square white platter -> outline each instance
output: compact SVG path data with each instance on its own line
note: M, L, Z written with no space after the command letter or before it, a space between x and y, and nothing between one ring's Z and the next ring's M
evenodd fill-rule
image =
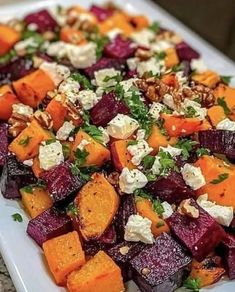
M55 292L64 291L66 290L55 285L49 271L48 271L44 262L41 249L26 235L26 231L28 219L18 202L6 200L0 194L0 250L16 288L17 292ZM122 8L132 13L142 13L148 16L150 19L160 21L164 27L172 29L181 34L184 39L201 53L205 62L210 69L217 71L221 75L235 75L235 64L229 59L198 36L169 14L158 6L148 0L117 0L113 2L118 4ZM26 0L24 1L15 1L11 4L0 4L0 22L4 21L14 17L20 17L29 12L54 6L58 4L68 6L72 4L78 4L87 8L93 2L100 4L105 2L102 0L95 1L87 0L46 0L34 1ZM230 292L235 291L235 281L228 281L224 280L206 289L200 291L217 292L225 291ZM11 215L17 212L21 214L24 222L20 223L13 221ZM128 286L128 292L138 292L137 287L131 282ZM235 86L235 77L231 84Z

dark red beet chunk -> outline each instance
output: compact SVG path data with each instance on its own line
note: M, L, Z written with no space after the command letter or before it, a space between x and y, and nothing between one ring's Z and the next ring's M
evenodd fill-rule
M159 197L162 201L166 201L171 204L175 203L176 204L180 203L183 199L192 198L190 197L195 197L195 194L193 190L186 185L182 177L178 172L172 171L165 177L161 177L155 181L153 182L148 183L145 188L152 195L156 197Z
M92 123L96 125L97 126L106 126L108 122L114 118L118 113L127 114L129 113L129 110L125 103L116 99L115 93L111 92L103 95L101 100L91 109L90 114L91 119Z
M221 255L223 258L225 265L226 270L228 275L231 280L234 279L235 279L235 236L233 235L227 234L225 239L223 241L221 247Z
M71 163L67 161L67 162L61 164L50 170L43 173L41 177L46 183L47 184L47 188L53 199L54 203L69 203L74 197L83 184L83 183L79 176L74 176L71 172Z
M137 213L135 201L134 196L131 194L127 195L125 195L121 197L121 202L115 222L116 226L118 232L117 233L120 240L123 241L124 239L125 226L127 222L129 217Z
M0 66L0 85L2 80L4 82L9 81L13 81L21 78L25 76L34 71L33 66L32 60L27 59L23 58L18 58L14 60L7 64Z
M0 152L0 168L2 168L5 164L7 159L8 149L8 135L7 124L3 124L5 123L1 124L0 125L0 139L1 143Z
M191 61L193 59L198 59L200 56L201 55L186 43L184 42L182 42L176 45L176 49L178 56L181 62L182 61Z
M106 57L102 58L95 64L88 68L84 69L84 73L90 78L93 79L94 77L94 72L105 68L113 68L117 70L122 71L125 69L125 63L126 63L125 59L106 58L105 58Z
M109 226L108 228L102 235L99 239L99 242L106 244L112 244L116 243L117 237L116 231L114 225Z
M195 259L200 262L211 252L212 252L217 245L222 241L226 234L222 227L205 211L195 202L195 200L191 199L191 205L195 206L199 211L199 218L192 218L188 216L182 215L178 212L173 213L172 216L167 219L167 222L171 230L175 235L182 243L192 254Z
M16 160L15 156L11 155L12 156L7 156L7 159L5 165L4 164L0 185L0 189L2 193L3 196L8 199L13 199L18 198L21 196L19 190L21 188L29 184L35 183L37 180L34 175L30 167L27 166L21 163Z
M71 219L68 215L64 213L60 213L58 210L53 207L52 207L29 221L28 225L27 230L28 235L34 239L38 245L42 246L43 243L48 240L66 233L72 230L72 226Z
M110 17L114 13L114 9L110 8L106 8L96 5L92 5L90 9L90 13L91 11L101 23L103 21Z
M135 243L131 242L122 242L107 250L107 254L116 262L121 269L122 271L122 275L125 282L132 279L130 265L130 260L145 248L147 246L144 244L139 242Z
M108 57L115 58L120 59L118 58L122 58L126 59L133 56L136 50L136 46L135 45L131 40L125 39L120 35L117 35L115 39L106 45L104 49L104 54Z
M29 14L24 18L24 20L27 25L32 24L36 24L37 26L37 31L41 33L43 33L47 31L55 31L55 30L58 26L57 22L55 20L47 10L42 10L37 12Z
M131 266L133 275L133 279L140 289L142 291L153 292L151 291L160 292L169 292L173 291L182 285L183 280L187 277L190 269L191 259L185 252L183 249L172 237L165 233L164 233L157 237L157 238L153 246L147 246L136 256L130 261Z
M235 131L219 130L209 130L205 131L199 132L199 140L201 147L207 148L216 153L225 154L228 158L233 159L235 159Z

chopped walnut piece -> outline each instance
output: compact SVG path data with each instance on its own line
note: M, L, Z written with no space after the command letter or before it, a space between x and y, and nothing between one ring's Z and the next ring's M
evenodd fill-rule
M205 86L201 84L197 85L192 84L192 85L191 89L194 95L194 98L197 97L200 99L202 106L208 108L214 105L215 103L215 97L213 94L213 90L208 87Z
M152 57L152 53L151 51L139 48L138 48L135 53L135 57L138 58L139 58L140 61L145 61L151 58Z
M108 182L113 185L118 185L119 179L119 173L115 171L111 173L107 176L107 178Z
M76 124L77 126L82 124L83 122L83 120L79 112L80 109L72 104L69 100L65 99L65 102L64 100L63 105L67 108L68 112L68 118L72 119L72 120L76 121Z
M14 137L18 136L20 133L22 131L27 127L29 122L30 122L30 118L27 116L20 114L16 113L12 113L12 115L8 121L8 122L11 126L9 128L9 134Z
M128 254L128 253L130 249L130 247L126 246L124 246L120 248L119 251L122 255L124 255Z
M34 114L33 116L42 127L46 129L51 129L53 126L53 121L51 116L48 112L44 111L37 110Z
M183 215L185 215L192 218L198 218L199 216L199 211L196 207L191 205L190 202L191 202L190 199L185 199L187 200L183 200L180 204L178 208L178 212L182 214Z

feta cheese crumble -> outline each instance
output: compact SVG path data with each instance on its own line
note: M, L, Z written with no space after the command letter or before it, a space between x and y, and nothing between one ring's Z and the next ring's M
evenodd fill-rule
M136 43L141 46L144 46L149 47L151 43L155 38L156 37L154 32L148 29L142 29L142 30L132 33L131 36L132 40Z
M106 145L110 140L110 139L109 135L106 129L101 126L99 126L98 129L102 132L102 136L103 144Z
M174 101L173 96L167 93L167 94L164 95L163 99L163 103L171 109L174 110L178 109L177 108L177 107Z
M181 169L181 172L184 180L186 184L192 188L194 190L196 190L200 188L206 184L205 179L201 171L201 169L200 167L196 167L190 164L186 163Z
M113 28L115 29L109 30L106 34L106 36L111 40L115 39L118 35L123 33L123 30L122 30L118 28Z
M168 202L165 201L161 203L162 207L163 207L164 211L162 214L163 219L167 219L168 218L173 214L173 210L171 206Z
M160 113L164 107L164 105L160 103L156 102L153 102L150 108L149 113L151 116L155 121L159 119L160 117Z
M137 141L142 140L144 140L146 133L147 132L143 129L139 129L136 134L136 139Z
M165 51L168 49L173 47L172 43L170 41L164 40L160 40L156 42L153 42L150 46L152 51L156 52L160 52Z
M195 117L196 117L201 120L204 120L207 114L207 110L206 108L202 108L200 104L192 100L190 100L186 98L185 98L183 103L181 103L181 106L183 111L187 111L187 110L188 107L192 107L195 111Z
M129 170L129 169L125 167L122 171L119 177L119 186L122 192L129 194L133 193L136 189L142 188L146 185L148 181L146 176L139 170L137 169Z
M69 68L63 65L60 65L54 62L52 63L47 62L43 62L40 66L39 68L45 72L51 79L54 83L56 87L57 86L64 80L70 76L70 72Z
M95 72L94 73L96 84L97 86L105 88L106 87L114 86L117 82L113 77L114 77L121 74L121 72L112 68L108 68L106 69L102 69ZM107 81L105 81L106 78L110 79Z
M138 242L140 241L146 244L151 244L154 242L154 238L151 229L152 222L147 218L145 218L139 215L131 215L128 219L128 221L125 227L125 231L124 238L127 241Z
M83 90L78 93L77 98L77 99L85 110L88 110L95 106L101 98L101 97L96 95L96 93L91 90L87 89L89 90Z
M139 59L135 57L133 58L128 58L127 61L128 68L131 70L135 70L136 69L139 62Z
M30 106L22 104L23 103L15 103L17 104L13 104L12 107L13 113L16 114L22 115L27 117L31 117L33 114L33 110Z
M159 156L155 156L155 159L151 169L151 172L155 175L156 175L160 174L162 166L160 162L160 158Z
M91 143L85 139L82 139L78 146L76 147L82 151L84 150L85 146L89 145Z
M139 76L143 76L145 72L150 72L154 75L156 75L160 74L164 72L166 68L165 69L165 64L164 60L158 60L155 58L150 58L149 60L145 61L139 62L137 66L137 72Z
M229 226L233 219L233 207L230 207L218 205L214 202L208 201L208 196L209 195L205 194L198 197L197 202L211 217L215 219L215 221L224 226Z
M63 140L63 141L67 140L67 137L68 139L70 133L75 129L75 127L72 122L65 121L61 128L59 128L58 132L57 130L56 138L59 140Z
M109 135L117 139L126 139L132 135L139 126L138 122L134 119L130 117L127 115L122 114L118 114L116 117L111 120L108 124L107 131Z
M204 73L207 69L207 67L204 62L201 58L197 59L192 59L190 63L191 69L196 71L198 73Z
M39 150L39 156L40 168L42 168L44 170L48 170L52 168L53 167L58 165L64 161L63 151L62 148L62 144L58 141L56 141L47 145L44 142L44 145L40 145Z
M163 152L167 152L172 156L170 157L174 158L178 156L181 155L182 151L183 150L175 147L172 147L172 146L168 144L167 147L163 147L161 146L159 147L159 151L162 150Z
M134 145L129 145L127 148L128 151L131 155L132 156L131 161L134 165L139 165L144 157L150 153L152 152L153 148L151 147L149 147L148 143L144 140L140 140L136 142L138 143Z
M235 131L235 122L230 120L230 119L227 118L223 120L217 124L216 128L222 130Z
M64 93L67 97L72 103L76 103L77 99L77 96L79 92L80 84L76 81L69 77L60 84L58 90L60 93Z
M23 164L27 166L32 167L33 165L33 159L29 159L24 161L23 160Z
M38 47L38 44L33 37L29 37L31 38L28 38L24 40L17 42L14 46L15 51L18 52L25 50L29 47L36 48Z

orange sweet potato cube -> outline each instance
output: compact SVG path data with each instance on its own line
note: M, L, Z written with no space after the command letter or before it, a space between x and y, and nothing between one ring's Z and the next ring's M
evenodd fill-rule
M191 79L198 83L202 84L211 88L215 88L216 84L220 81L220 76L215 72L208 70L208 71L198 74L194 74Z
M43 248L47 262L57 284L62 285L66 285L67 276L73 271L79 269L85 262L85 255L82 249L81 243L77 232L75 231L53 238L43 243Z
M6 25L0 24L0 56L5 55L13 46L19 39L20 41L20 33L16 31L10 27Z
M68 277L67 285L69 292L119 292L124 291L124 286L120 268L116 265L110 257L103 251L99 251L96 255L85 264L80 270L72 272Z

